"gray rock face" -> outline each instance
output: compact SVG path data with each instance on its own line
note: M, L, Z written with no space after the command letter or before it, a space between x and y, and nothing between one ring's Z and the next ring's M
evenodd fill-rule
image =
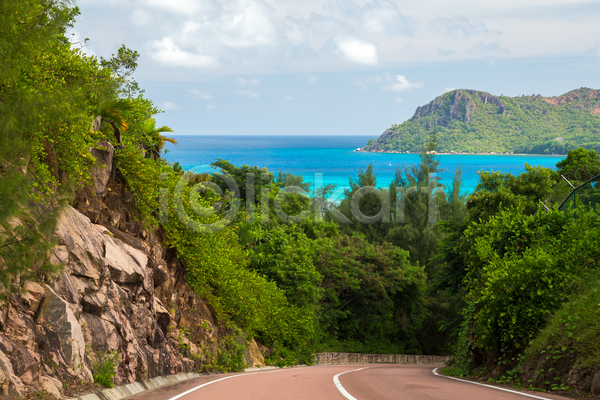
M0 393L4 396L15 396L22 397L25 393L25 387L21 379L16 376L13 369L10 359L0 350Z
M60 241L66 248L68 252L67 269L72 275L84 278L98 284L104 267L104 249L105 235L91 223L89 219L70 207L65 210L60 219L57 228L57 234Z
M55 378L48 376L43 375L39 379L39 384L41 389L42 389L56 398L60 398L61 396L62 382Z
M85 382L91 382L93 379L92 374L85 362L85 343L80 325L78 320L66 301L61 298L51 287L46 286L46 298L41 307L39 318L44 323L57 334L60 342L60 348L67 364L73 371L75 375Z
M181 273L177 279L170 269L174 267L165 260L166 251L158 245L150 245L121 231L93 224L90 219L71 207L67 207L59 220L56 233L59 243L49 258L52 263L64 265L64 269L58 277L44 285L34 282L24 282L25 294L0 303L0 395L24 396L28 390L40 388L56 397L61 396L62 382L93 382L92 367L102 353L118 351L120 360L114 380L115 385L199 369L205 353L199 350L206 342L210 351L216 351L216 342L224 333L217 327L209 333L197 326L207 320L212 327L215 323L209 308L182 280ZM162 303L168 303L169 311Z
M37 311L41 302L45 299L45 289L40 284L33 282L26 282L23 288L27 291L21 297L22 302L30 313L35 314Z
M95 147L89 150L96 159L96 163L92 170L93 182L93 186L95 191L98 196L103 197L106 195L108 181L112 173L114 150L114 146L109 142L105 140L101 140Z

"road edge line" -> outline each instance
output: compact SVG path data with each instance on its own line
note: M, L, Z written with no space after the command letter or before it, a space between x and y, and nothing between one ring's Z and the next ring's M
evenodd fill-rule
M554 400L547 398L533 395L526 393L494 386L466 380L440 374L437 372L438 368L437 367L432 370L433 374L437 376L455 380L462 382L469 383L490 388L508 392L525 396L541 400Z
M357 399L348 393L339 380L339 376L340 376L347 373L352 372L358 371L370 368L373 368L371 367L364 367L357 369L343 372L336 375L333 378L334 383L336 387L345 398L349 400L357 400Z

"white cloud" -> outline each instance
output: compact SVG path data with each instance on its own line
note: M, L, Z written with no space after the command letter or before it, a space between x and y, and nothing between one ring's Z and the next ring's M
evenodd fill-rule
M318 83L320 80L319 76L315 75L310 75L307 79L309 83Z
M132 13L131 15L131 19L136 27L143 27L148 25L152 23L153 21L153 17L151 13L145 10L140 8L136 8Z
M250 90L244 90L236 92L238 95L253 98L258 98L260 97L258 93L254 91Z
M386 0L375 0L370 3L365 4L362 8L362 25L366 30L376 34L384 34L393 35L405 33L410 33L411 29L407 20L394 2Z
M206 109L211 110L215 109L215 106L213 105L208 105L207 104Z
M346 59L353 62L366 65L377 65L379 62L377 47L376 43L354 38L347 39L336 39L335 42L339 50Z
M164 65L173 66L194 67L198 67L202 68L207 67L212 67L218 65L217 59L214 56L190 53L181 49L175 44L171 38L166 37L161 40L154 42L154 53L152 54L152 58Z
M391 82L382 88L385 90L389 90L395 92L400 92L415 88L419 88L423 87L423 82L411 82L403 75L395 75Z
M395 2L390 0L374 0L361 6L353 0L340 0L329 2L323 9L325 13L319 14L313 13L310 18L315 22L319 21L321 28L329 27L335 29L337 33L341 33L361 35L387 35L412 34L412 28L407 18L403 15ZM320 21L314 17L320 16Z
M598 0L506 0L502 2L482 2L477 0L410 2L395 0L330 0L326 1L224 0L181 0L168 2L164 0L80 0L82 15L76 27L84 36L93 39L86 52L109 57L125 37L128 47L139 50L143 59L148 56L162 65L209 69L211 74L233 76L252 74L297 72L306 74L384 64L391 67L403 63L439 61L441 57L453 61L478 59L486 55L507 58L588 55L600 36L600 9L594 5ZM175 68L161 68L158 73L163 77L186 73ZM157 66L151 63L137 74L143 75Z
M454 50L447 50L438 48L436 51L437 55L444 56L449 56L454 54L457 52Z
M289 101L295 100L294 99L294 97L292 96L288 96L290 95L286 96L285 95L284 100Z
M237 78L234 82L235 85L240 86L257 86L260 84L259 80L255 78L251 79L241 78Z
M194 88L190 89L187 90L192 94L197 97L205 100L209 100L213 98L213 97L210 93Z
M277 39L277 33L276 28L269 15L270 11L266 3L249 0L239 0L237 1L231 1L230 7L224 8L224 12L221 16L221 20L216 29L224 33L223 42L231 47L243 48L267 45L273 44Z
M195 0L178 0L174 1L154 0L146 0L145 3L149 6L172 14L176 14L184 16L188 16L193 15L197 13L202 10L202 2Z
M353 78L352 84L359 87L360 89L364 90L368 89L368 85L377 85L383 90L390 91L398 93L412 89L424 87L423 82L411 82L403 75L393 75L388 72L379 75L367 77L363 80L358 78Z
M488 53L503 52L507 52L507 50L502 48L498 42L492 42L487 44L483 42L480 42L470 50L470 52L475 53Z
M404 102L403 98L399 97L395 97L393 100L395 104L396 103L399 104Z
M161 109L166 110L176 110L180 108L174 103L170 101L164 101L161 106Z
M490 33L484 22L471 22L468 18L463 15L450 18L444 17L437 17L431 21L431 25L435 30L442 31L445 35L455 39L462 38L466 38L477 35L484 35Z
M181 35L181 40L194 42L199 45L205 43L222 48L245 49L274 45L278 39L278 34L276 26L270 16L270 7L262 0L223 0L221 1L210 1L211 7L207 8L206 12L199 15L188 15L189 19L180 25Z
M237 65L239 68L276 62L297 66L296 60L327 59L328 53L317 54L328 40L334 41L337 54L341 54L346 62L364 65L377 65L380 60L377 36L393 36L410 34L413 28L393 0L373 0L361 6L353 0L344 0L329 4L321 10L306 16L274 13L288 7L265 0L211 0L174 2L167 4L159 0L145 0L146 9L163 11L161 23L156 30L164 33L162 39L153 41L153 47L156 51L153 57L165 65L207 66ZM146 23L142 11L135 11L135 20L140 26ZM169 61L166 56L173 56Z

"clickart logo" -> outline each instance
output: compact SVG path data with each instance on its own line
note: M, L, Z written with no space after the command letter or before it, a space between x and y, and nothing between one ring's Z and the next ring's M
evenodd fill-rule
M323 219L326 212L334 220L342 224L358 223L368 225L379 223L387 224L392 223L405 224L405 212L407 199L419 194L426 199L428 225L434 225L437 219L437 196L444 195L443 187L439 186L434 177L427 186L397 187L394 199L388 190L369 186L359 187L350 197L350 211L352 220L345 215L336 207L350 192L350 187L341 187L336 190L326 199L323 195L323 173L314 173L312 195L299 186L286 186L280 189L270 205L271 190L268 186L260 189L260 204L256 203L255 175L249 172L246 176L245 209L249 221L257 211L262 223L268 223L271 212L283 223L299 223L311 217L318 221ZM190 172L183 174L178 181L171 197L168 188L161 188L159 193L160 219L161 223L168 223L171 201L177 218L190 230L208 234L218 232L234 222L241 209L240 189L234 178L226 171L221 169L219 174L215 174L225 183L231 198L228 211L224 214L219 212L216 204L206 207L201 204L200 193L209 188L224 198L225 194L219 185L211 181L198 182L189 187L195 175ZM305 203L305 209L294 215L287 215L282 208L291 193L311 200ZM379 199L380 209L375 215L365 215L361 209L361 201L368 196ZM220 219L209 224L200 222L196 219L209 219L218 215ZM260 180L267 182L272 178L271 174L263 173ZM170 178L167 173L160 175L160 180L164 182ZM188 214L190 210L193 214L194 218ZM187 195L187 202L183 201Z

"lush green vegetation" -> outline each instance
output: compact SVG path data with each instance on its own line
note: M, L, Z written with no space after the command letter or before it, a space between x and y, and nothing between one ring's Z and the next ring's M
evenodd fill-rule
M598 213L598 187L593 181L575 192L579 207L558 209L559 202L551 202L553 190L560 190L563 173L570 181L587 180L585 173L597 174L599 165L596 152L580 148L570 152L568 157L557 165L558 171L528 167L526 172L517 177L499 173L483 173L478 186L467 202L467 216L463 224L460 237L446 237L452 246L440 247L438 252L453 262L446 265L446 276L460 277L448 283L465 289L463 320L456 344L456 359L447 372L467 375L490 374L501 377L498 381L554 390L565 389L567 377L572 367L581 374L589 373L598 367L596 328L600 312L595 285L598 280L599 252L596 239L600 236L600 217ZM461 256L452 258L457 248Z
M139 217L148 229L161 230L187 270L190 286L212 306L220 324L233 334L221 343L216 363L225 371L241 370L245 341L255 338L272 350L269 361L277 365L310 362L315 351L332 351L431 354L457 354L449 371L465 375L501 370L505 383L526 376L538 359L552 355L552 363L569 354L570 365L583 370L597 368L598 277L600 218L597 212L598 184L594 181L581 188L559 212L567 179L576 184L587 182L600 171L597 152L579 147L553 170L529 166L521 176L482 171L478 187L467 200L460 195L461 171L445 186L433 179L441 168L433 150L450 150L450 129L467 116L473 122L503 118L531 133L527 140L545 138L545 118L552 117L558 126L569 121L579 127L563 137L565 143L595 126L596 117L588 110L597 105L588 90L557 98L492 99L469 91L457 104L456 91L439 100L456 102L455 117L435 135L428 135L424 146L415 138L414 149L425 147L419 165L399 166L394 180L388 188L379 188L372 166L368 166L349 182L351 187L338 205L326 201L334 187L324 187L311 197L299 190L282 190L290 185L309 190L301 176L216 160L212 165L223 170L212 175L188 173L160 158L170 127L157 127L154 117L159 111L130 77L137 64L138 53L123 47L108 60L85 56L63 36L78 10L49 1L3 2L0 17L0 45L6 57L0 71L0 283L3 293L18 291L23 280L40 279L56 271L46 261L58 212L90 179L94 160L88 150L102 140L114 142L116 175L130 188ZM538 370L530 385L557 388L565 370L553 367L556 373L549 377ZM439 104L420 116L432 120L447 104ZM98 376L108 385L112 362L103 362L107 369ZM521 143L516 135L504 143L515 148ZM525 125L523 114L540 123ZM538 104L528 109L525 100Z
M252 331L264 342L276 346L282 359L292 362L296 359L310 361L310 355L319 350L401 352L417 353L421 351L416 338L424 314L425 272L417 264L411 265L408 252L388 243L372 243L359 233L341 234L339 225L318 210L313 200L303 194L289 193L285 199L279 199L281 209L287 216L294 216L306 211L305 218L296 223L286 223L286 219L277 215L277 206L269 208L265 214L264 208L249 205L249 199L242 195L240 219L237 224L240 246L248 254L247 263L241 266L261 279L265 278L284 294L289 309L294 311L299 324L290 327L297 336L294 340L285 341L280 328L275 329L276 337L270 338L271 332L262 326ZM246 189L246 174L263 174L255 190L255 204L276 204L281 188L291 183L301 187L306 185L301 177L285 174L276 176L256 167L236 167L225 161L219 160L214 163L235 178L239 186ZM236 316L233 321L246 330L250 326ZM225 189L225 184L218 174L211 178ZM294 316L284 315L287 326L294 321ZM263 313L259 306L247 312ZM281 316L273 316L281 321Z
M336 348L351 350L420 352L417 339L423 313L426 280L423 268L409 261L409 253L389 244L370 243L365 237L341 233L338 225L324 217L312 199L298 193L280 194L280 189L286 185L306 186L299 177L283 173L276 174L254 167L237 167L219 159L215 164L229 171L243 190L248 171L255 175L255 203L244 198L238 203L218 176L186 174L176 165L170 165L159 157L170 128L157 126L153 117L159 111L130 77L137 65L138 53L123 47L108 60L86 56L66 39L65 32L78 13L78 9L50 1L3 2L0 22L2 53L8 55L3 63L0 89L1 169L0 248L2 294L20 290L20 283L28 279L41 279L53 272L46 260L60 205L73 198L73 193L90 183L94 159L88 150L104 139L115 144L115 171L131 190L139 218L148 229L164 229L167 245L174 248L188 272L190 286L206 299L215 311L220 324L234 333L241 329L246 340L255 337L272 349L271 361L278 364L310 362L315 351ZM238 346L224 341L219 361L228 369L240 368ZM278 217L283 213L293 216L305 209L310 217L294 225ZM224 195L209 183L211 179L224 187Z
M101 97L107 97L115 83L110 72L99 67L97 60L86 57L79 51L73 48L64 35L66 27L70 26L78 10L49 2L29 1L2 1L0 16L0 45L3 61L0 70L0 261L0 283L2 295L19 290L17 276L23 280L40 278L54 269L46 262L46 254L54 244L51 239L59 207L69 195L73 186L77 187L89 179L89 173L93 158L89 152L102 135L92 131L90 113Z
M121 360L121 356L118 350L110 352L99 352L95 354L97 361L92 364L94 382L105 387L110 388L114 387L113 379L115 375L118 365Z
M589 149L600 150L600 90L581 88L557 97L542 97L538 95L513 97L501 96L497 97L488 93L471 90L455 90L444 94L425 106L419 107L412 118L399 125L394 125L378 139L369 141L364 149L372 151L380 151L419 152L427 141L427 137L433 130L437 130L439 141L439 152L449 152L488 153L567 154L569 150L581 147Z

